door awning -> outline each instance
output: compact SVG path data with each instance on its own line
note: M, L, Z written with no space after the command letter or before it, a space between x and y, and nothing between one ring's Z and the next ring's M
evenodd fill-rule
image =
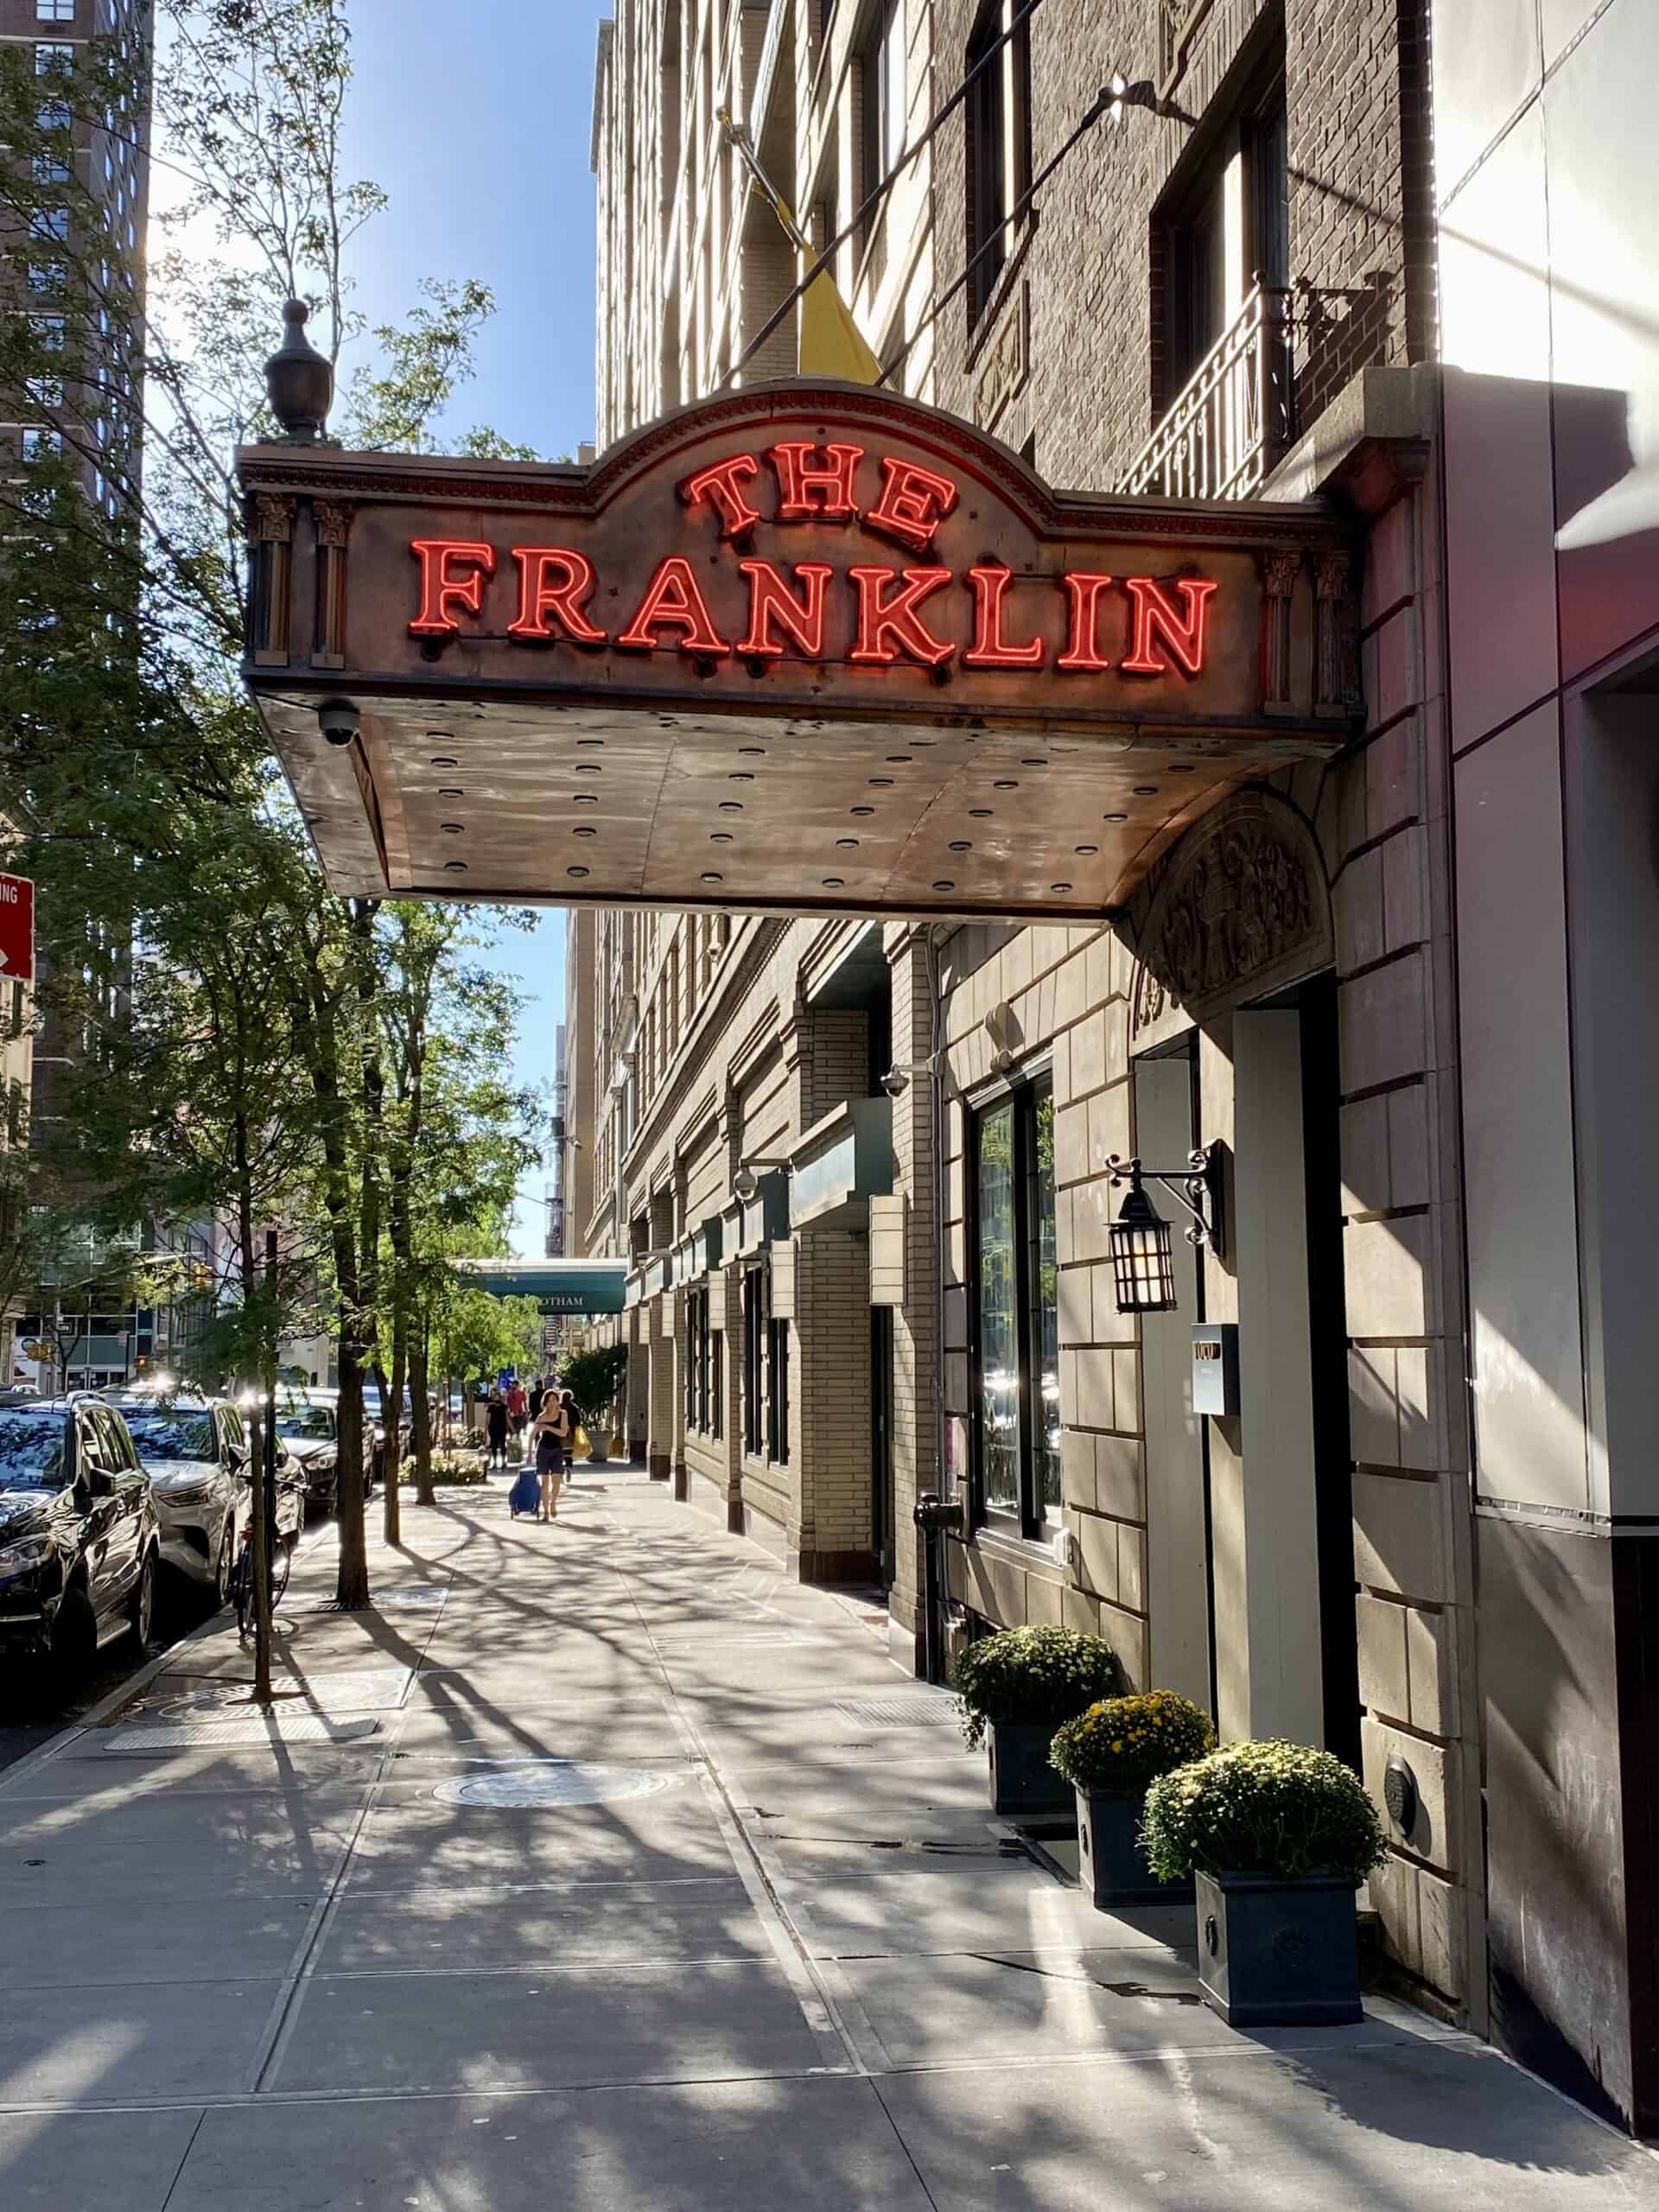
M1121 906L1161 849L1234 783L1344 743L1357 705L1353 591L1339 519L1319 503L1194 502L1052 491L1007 449L955 417L881 390L787 382L734 391L666 416L587 467L341 452L321 444L263 444L238 456L255 558L254 618L245 675L291 780L330 885L340 893L911 916L1090 917Z
M534 1297L543 1315L602 1315L620 1313L624 1310L625 1262L561 1257L543 1262L484 1259L455 1261L453 1269L463 1281L495 1296Z

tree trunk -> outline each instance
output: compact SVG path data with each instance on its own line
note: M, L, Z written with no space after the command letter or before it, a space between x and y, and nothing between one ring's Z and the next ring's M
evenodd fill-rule
M421 1505L430 1506L436 1503L432 1478L432 1442L429 1402L429 1354L426 1329L423 1325L413 1332L410 1351L410 1430L416 1464L416 1497Z

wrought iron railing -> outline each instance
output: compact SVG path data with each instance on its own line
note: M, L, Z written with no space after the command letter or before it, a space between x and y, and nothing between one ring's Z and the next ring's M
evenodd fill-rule
M1236 499L1253 495L1291 444L1294 434L1292 359L1292 293L1287 288L1257 285L1167 410L1120 485L1122 492L1184 498Z

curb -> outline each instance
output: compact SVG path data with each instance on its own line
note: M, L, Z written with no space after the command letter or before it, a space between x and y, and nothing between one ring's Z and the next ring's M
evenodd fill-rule
M44 1744L0 1771L0 1795L3 1795L15 1781L31 1774L59 1756L75 1741L102 1725L135 1699L175 1662L175 1655L202 1635L204 1630L218 1619L217 1613L188 1636L159 1651L125 1680L117 1685L77 1720Z

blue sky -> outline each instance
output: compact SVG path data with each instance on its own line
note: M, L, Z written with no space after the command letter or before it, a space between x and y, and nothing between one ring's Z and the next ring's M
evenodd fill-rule
M478 375L452 411L457 432L480 422L549 455L569 452L594 435L594 192L589 165L596 24L611 9L595 0L488 0L461 10L449 0L356 0L352 10L357 71L346 153L353 171L379 182L391 200L358 268L358 302L373 321L396 319L414 299L422 276L476 277L493 289L499 307L478 347ZM563 1015L563 917L549 912L531 936L512 932L502 946L500 966L515 973L530 995L516 1052L519 1079L543 1085L550 1080L554 1027ZM531 1176L531 1204L520 1204L514 1247L539 1257L543 1230L540 1176Z

